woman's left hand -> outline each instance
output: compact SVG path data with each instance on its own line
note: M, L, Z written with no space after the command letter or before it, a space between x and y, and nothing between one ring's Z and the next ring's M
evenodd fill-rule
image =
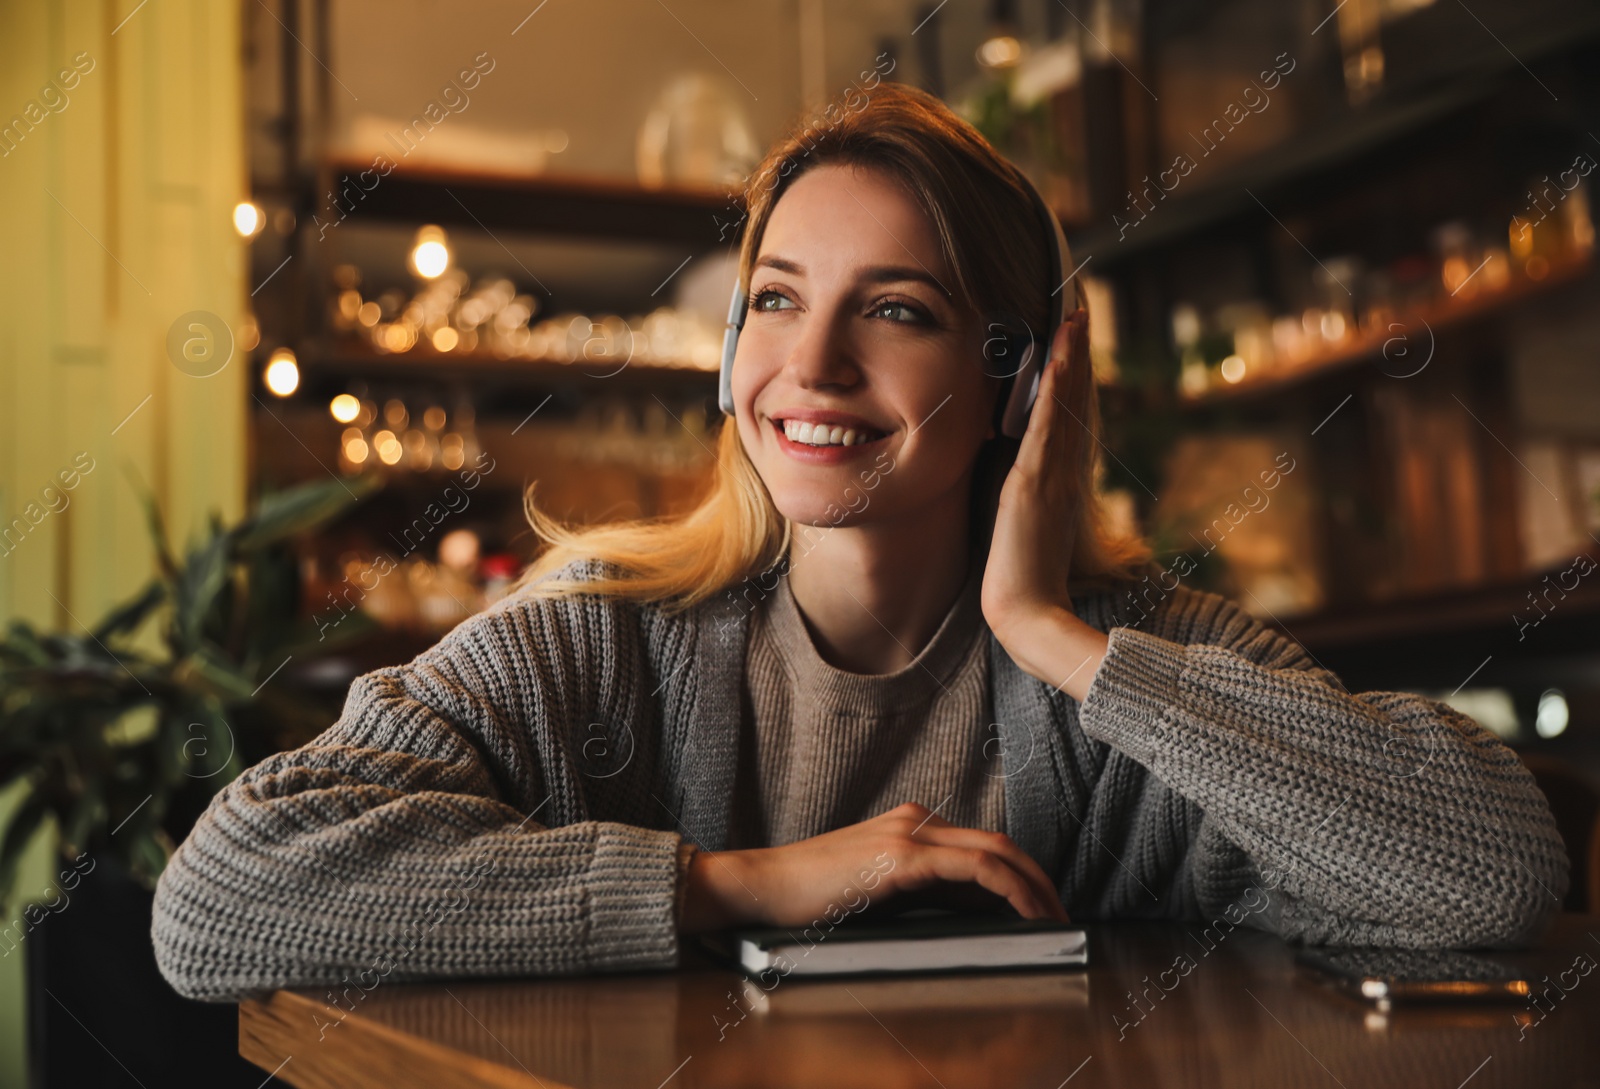
M1089 452L1084 445L1095 441L1077 412L1087 403L1088 385L1092 380L1085 311L1079 308L1057 330L1015 463L1002 487L982 588L982 609L990 629L1020 667L1037 678L1064 688L1080 700L1094 671L1082 669L1103 655L1106 637L1076 618L1069 595L1069 574L1082 503L1078 467ZM1061 678L1073 669L1068 681Z

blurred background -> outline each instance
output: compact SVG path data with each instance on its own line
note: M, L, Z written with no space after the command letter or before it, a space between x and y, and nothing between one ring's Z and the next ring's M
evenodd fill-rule
M767 145L798 120L861 107L883 79L939 94L1031 175L1058 210L1092 303L1094 365L1106 419L1106 489L1119 516L1155 541L1167 580L1223 593L1300 642L1354 691L1396 688L1448 700L1516 748L1546 787L1574 861L1569 908L1600 911L1600 287L1594 264L1594 166L1600 159L1600 10L1585 0L516 0L447 5L436 0L0 0L0 669L0 1085L259 1085L262 1072L237 1061L234 1009L181 1002L155 975L148 944L149 885L210 795L241 768L331 725L354 675L413 656L500 595L536 552L520 501L531 483L546 511L582 523L683 511L704 494L717 427L716 364L743 217L739 189ZM1431 753L1395 737L1396 774L1423 774Z

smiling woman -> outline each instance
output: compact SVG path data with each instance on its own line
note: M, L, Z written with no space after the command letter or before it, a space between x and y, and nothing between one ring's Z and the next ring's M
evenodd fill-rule
M572 530L542 515L529 492L527 512L534 529L552 545L518 584L542 583L546 592L608 593L682 610L719 596L788 557L795 525L818 524L783 503L790 481L809 492L810 503L839 501L852 473L887 448L899 464L916 455L931 472L912 472L922 493L960 491L942 496L942 509L929 513L944 538L966 541L976 554L988 549L998 497L1022 444L996 431L1015 368L987 343L995 325L1039 333L1048 328L1051 292L1065 286L1048 282L1049 244L1022 174L938 99L901 84L878 83L863 108L822 124L798 123L751 174L739 277L751 309L732 376L737 391L752 391L779 351L791 354L784 380L761 393L760 419L740 404L736 426L722 429L713 490L698 510L663 533L661 521ZM1088 443L1070 464L1075 492L1084 497L1071 547L1073 581L1104 583L1135 574L1151 556L1144 541L1117 534L1094 486L1099 457L1099 408L1093 383L1082 383L1066 406ZM852 458L831 450L800 450L792 432L804 423L867 429L891 433ZM582 557L609 560L627 573L582 585L549 576ZM839 468L827 484L813 473L781 483L768 473L785 465L767 456L783 449L787 457ZM808 378L831 388L806 392L796 387L807 367L837 370ZM873 402L872 412L841 407L848 393ZM913 391L905 379L919 370L927 380ZM946 570L943 589L953 593L954 570Z
M1020 440L1000 427L1012 377L983 352L991 321L1006 314L1042 331L1053 291L1046 237L1023 176L935 97L885 82L862 111L780 142L758 173L739 265L748 312L730 374L732 418L721 432L713 490L688 516L582 529L560 526L527 501L529 520L552 546L514 592L411 661L357 677L338 722L303 748L270 757L221 790L161 876L153 934L161 969L183 994L220 1000L263 988L330 984L387 956L399 925L450 897L460 907L407 951L388 978L578 972L676 965L679 935L733 924L803 925L827 910L835 893L890 860L875 897L885 905L1008 908L1025 917L1214 919L1266 880L1274 893L1247 921L1291 939L1383 945L1502 945L1536 937L1565 894L1569 867L1547 803L1515 754L1450 706L1398 691L1353 694L1299 646L1219 596L1177 586L1131 627L1119 599L1149 569L1147 546L1111 531L1095 485L1101 448L1082 309L1061 322ZM1399 733L1431 754L1425 768L1397 765L1390 742ZM495 863L467 897L450 880L475 858Z

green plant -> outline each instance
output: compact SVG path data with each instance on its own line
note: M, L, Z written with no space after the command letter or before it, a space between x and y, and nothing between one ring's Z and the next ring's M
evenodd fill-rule
M8 901L20 853L48 817L55 821L63 855L111 856L146 884L153 884L175 845L217 789L274 747L275 734L300 727L315 713L265 684L282 662L309 646L327 649L298 617L298 582L288 539L337 515L383 486L376 475L306 484L265 496L252 514L230 529L212 515L207 536L190 544L181 566L168 550L160 513L152 497L142 496L158 569L145 588L82 634L41 633L24 620L12 620L0 644L0 790L23 784L9 821L0 828L0 911ZM151 654L130 644L148 618L161 620L161 652ZM341 642L366 630L359 620L340 633Z

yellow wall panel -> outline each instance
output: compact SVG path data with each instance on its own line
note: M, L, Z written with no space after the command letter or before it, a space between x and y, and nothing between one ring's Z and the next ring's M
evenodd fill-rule
M41 0L0 3L0 131L45 92L55 104L13 146L0 137L0 376L0 532L83 454L94 466L11 551L0 543L0 620L21 616L46 627L77 630L141 587L153 570L144 521L129 474L156 492L176 547L204 526L208 511L236 520L245 510L246 368L239 352L221 372L203 378L181 372L167 356L167 330L181 314L203 309L238 329L248 305L243 242L231 230L231 207L248 195L244 158L239 5L215 0L109 0L64 4ZM20 956L0 961L0 1087L23 1083ZM50 870L45 854L34 850L21 887L42 892ZM73 89L64 88L58 74L83 52L94 61Z

